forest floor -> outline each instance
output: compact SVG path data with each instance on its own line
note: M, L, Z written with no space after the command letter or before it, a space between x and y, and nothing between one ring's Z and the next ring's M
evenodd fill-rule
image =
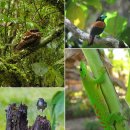
M71 119L66 121L66 130L87 130L85 127L87 121L94 120L92 121L97 120L95 117L91 117L87 118L83 117L85 118L81 118ZM98 128L98 130L101 129L99 130L104 130L102 128ZM92 129L93 129L93 128L92 127Z
M66 120L66 128L65 126L66 130L85 130L85 124L86 120L90 120L90 118L75 118L77 119L74 119ZM104 130L102 128L99 129ZM91 118L91 119L95 119L93 118ZM130 125L129 124L129 126L130 126ZM87 130L87 129L86 128L86 130Z
M84 130L85 128L84 129L85 126L84 125L86 118L77 118L79 119L75 119L67 120L66 123L66 130Z

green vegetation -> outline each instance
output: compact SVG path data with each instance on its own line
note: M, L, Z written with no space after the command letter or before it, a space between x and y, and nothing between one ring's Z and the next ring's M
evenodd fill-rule
M100 123L99 121L87 120L86 119L85 128L87 130L101 130Z
M99 109L92 108L93 104L92 105L92 100L94 103L94 99L90 98L90 93L89 95L87 91L91 91L91 94L97 95L97 93L100 89L101 88L103 93L105 96L105 103L106 101L109 108L110 113L116 113L114 114L109 116L108 121L107 118L105 119L108 123L109 125L106 124L106 128L107 130L107 126L112 126L114 119L117 125L121 123L126 121L126 124L130 122L130 113L129 115L130 110L125 100L124 99L126 95L126 87L128 86L129 82L129 77L130 59L129 54L127 49L100 49L96 50L92 49L83 49L84 55L82 52L76 51L78 52L77 54L75 50L75 56L73 55L73 63L68 62L72 57L68 58L68 61L66 62L67 66L73 66L73 70L72 72L70 67L67 68L69 73L65 75L67 75L67 80L70 74L71 75L70 80L68 85L68 89L66 89L66 115L67 119L72 119L71 123L73 120L72 118L86 118L87 120L85 124L91 120L92 120L90 124L90 128L85 125L85 129L88 130L88 128L93 130L94 125L92 125L94 120L100 117L98 121L102 122L102 117L100 114L105 113L103 114L108 114L103 112L107 110L103 109L103 98L101 101L97 100L96 99L95 104L97 103L97 104L96 108L99 107ZM100 87L97 83L97 87L92 87L93 85L90 86L90 83L86 83L86 89L81 88L83 87L83 86L79 79L77 78L78 76L77 71L79 74L79 69L74 68L75 64L77 64L77 68L79 68L80 61L84 61L86 65L86 68L89 74L84 80L86 80L83 82L87 82L86 78L93 77L95 80L101 73L101 69L103 66L108 69L107 70L104 77L104 82L100 84L102 86ZM124 130L125 128L122 128L117 126L117 130L118 129ZM121 117L120 114L116 112L118 110L122 112ZM102 126L102 129L105 129L102 123L100 123L100 126ZM115 97L110 95L114 93L116 97L115 99L113 98ZM107 73L109 78L110 79L106 79L106 77ZM98 117L94 117L97 112ZM76 58L78 57L83 57L80 59ZM106 82L110 80L111 83ZM98 89L96 90L94 94L94 89ZM71 77L77 77L72 79ZM113 89L116 89L116 94L115 94L115 90ZM126 130L130 129L126 127L126 129ZM90 90L87 89L88 86ZM82 126L83 125L79 123L79 125L81 125ZM101 111L100 112L100 107L101 107ZM99 98L98 96L95 98ZM99 127L100 129L101 130L101 127ZM111 91L113 92L108 92ZM127 93L129 96L128 92ZM117 103L112 103L115 102ZM95 115L94 113L95 110ZM78 123L78 119L77 120Z
M117 1L119 0L105 0L107 1L99 0L67 0L66 5L66 18L67 18L75 25L81 29L87 32L89 32L91 24L94 23L99 15L104 14L108 17L105 19L106 27L103 34L102 33L101 37L112 37L121 41L123 41L128 44L129 47L130 45L130 36L129 38L130 32L130 24L129 19L130 17L128 12L130 11L130 7L129 9L130 4L128 0L127 0L124 2L123 0ZM86 42L83 44L77 44L78 40L75 38L69 39L69 37L66 43L66 46L71 47L86 47L87 43ZM95 45L91 47L104 48L108 47L107 46L103 45ZM123 6L120 6L121 5Z
M40 87L44 86L49 87L54 86L58 87L63 86L64 78L63 80L64 70L64 52L63 54L64 45L63 36L64 38L63 32L64 12L63 14L64 1L62 0L52 2L51 0L33 0L29 1L25 0L20 1L8 0L1 0L0 3L0 58L1 56L0 63L0 86L4 87L9 86L14 87L19 86L17 87L26 86L40 86ZM23 37L25 32L32 29L37 29L35 28L39 29L42 34L41 39L40 45L31 49L26 50L26 49L16 53L13 48L20 42L22 37Z
M6 120L5 110L9 104L14 103L20 104L22 101L22 103L27 105L28 107L28 117L29 125L31 125L33 124L35 120L37 115L47 116L47 119L51 121L51 123L55 122L56 129L58 130L64 130L64 98L64 93L62 88L0 88L0 122L1 130L5 130ZM44 98L48 105L44 112L38 111L36 105L37 101L39 97L40 97ZM56 112L55 111L56 118L54 119L52 115L53 115L52 109L54 106L55 103L55 106L60 106L60 111L57 111L55 110L58 108L54 109ZM56 96L54 95L58 95L60 94L60 99L55 101L54 100ZM63 101L63 102L58 101L61 100ZM51 129L54 130L56 130L55 129ZM58 92L59 94L57 94ZM54 96L54 99L53 97Z
M103 124L104 130L110 130L108 129L115 130L113 129L124 130L128 130L128 126L127 126L125 121L126 117L124 116L122 108L116 93L114 89L113 85L109 77L109 74L104 74L101 80L100 81L96 79L95 80L91 78L88 74L87 70L86 65L81 62L80 71L83 84L85 88L87 94L93 106L97 116L99 117L99 119ZM101 60L97 50L89 50L83 49L84 56L85 56L89 64L91 69L95 76L96 77L101 77L101 68L104 66L102 61ZM95 82L97 85L97 87L95 87ZM116 124L113 123L116 122ZM99 84L99 88L98 86ZM100 70L100 73L99 71Z

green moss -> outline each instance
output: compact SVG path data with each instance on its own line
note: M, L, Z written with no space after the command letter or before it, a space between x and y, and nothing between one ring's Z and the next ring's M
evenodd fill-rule
M23 0L23 1L16 2L16 4L13 3L15 2L10 2L10 8L9 10L15 10L10 15L7 20L6 18L8 13L8 6L6 6L7 8L2 8L3 16L6 16L4 17L2 22L6 24L7 21L15 23L11 25L4 29L1 29L0 36L0 56L5 60L0 62L2 62L2 65L0 67L1 74L0 76L1 86L14 86L19 85L24 87L25 86L40 86L44 78L44 76L39 76L34 72L32 68L32 64L39 63L47 64L48 66L46 67L52 66L52 68L56 70L56 76L58 80L54 79L53 79L48 82L42 83L42 85L45 84L50 87L54 84L58 85L57 82L60 78L58 73L62 73L63 76L63 70L64 72L63 64L58 64L58 68L54 67L53 65L62 58L64 57L63 48L64 50L64 44L63 37L64 39L63 30L58 32L56 31L61 25L63 28L64 16L64 15L62 11L64 10L64 1L62 0L55 1L50 0L46 0L30 1ZM19 43L20 40L26 31L34 28L38 28L42 34L42 41L46 40L45 45L41 45L41 43L38 47L31 49L33 50L25 50L15 53L14 54L13 46ZM9 5L9 2L5 2L6 5ZM48 75L51 73L47 71ZM46 38L50 38L49 40ZM2 0L3 3L4 0Z
M27 79L26 75L18 69L15 65L7 63L6 61L1 58L0 59L1 62L0 69L2 73L0 76L0 80L4 82L6 84L10 86L10 85L15 87L17 86L21 87L19 86L22 86L22 82L26 82L26 84L28 80Z

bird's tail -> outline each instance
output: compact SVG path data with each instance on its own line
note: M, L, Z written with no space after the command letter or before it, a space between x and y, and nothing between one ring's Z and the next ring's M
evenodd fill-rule
M91 44L92 46L95 36L90 36L90 40L88 45L90 46Z

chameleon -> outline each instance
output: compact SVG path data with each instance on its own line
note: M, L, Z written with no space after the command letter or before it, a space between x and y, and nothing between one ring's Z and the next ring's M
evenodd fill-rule
M80 76L84 87L87 93L88 97L89 98L92 105L94 109L96 114L100 121L102 126L104 129L105 130L117 130L116 125L116 123L119 123L126 119L120 114L122 113L118 112L112 113L106 100L102 90L101 85L104 81L106 79L104 79L106 71L105 67L103 67L101 68L99 77L94 78L91 76L90 75L88 70L87 69L86 65L82 60L80 63ZM124 126L125 128L125 123ZM124 128L123 130L125 130Z

